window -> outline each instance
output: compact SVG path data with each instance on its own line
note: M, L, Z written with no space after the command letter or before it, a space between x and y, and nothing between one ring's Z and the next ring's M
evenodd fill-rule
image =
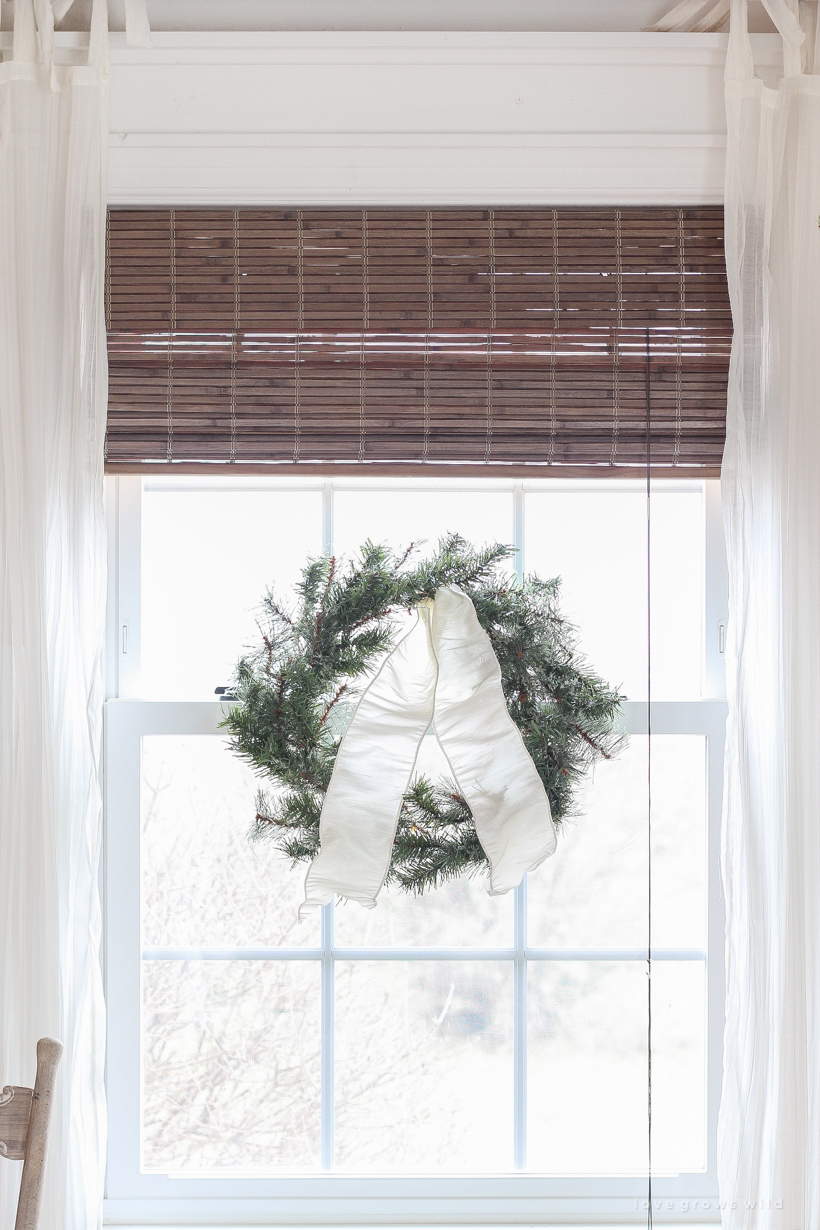
M655 1196L674 1205L716 1208L715 1143L722 1021L722 927L716 868L724 719L719 630L726 603L718 493L715 481L653 482L651 501L651 608L647 603L647 497L635 481L297 480L120 477L108 480L112 548L106 749L110 1150L107 1215L137 1220L435 1221L479 1219L499 1222L642 1217L646 1188L648 784L647 627L651 616L651 721L653 948L653 1167ZM512 895L491 900L479 881L459 881L419 900L386 891L375 911L336 905L297 925L303 877L270 849L245 842L256 780L228 751L218 727L224 710L213 694L254 632L253 610L268 583L289 587L308 553L351 554L367 537L404 546L410 533L431 543L452 528L472 541L514 541L519 569L563 577L563 605L593 666L629 696L622 710L630 745L616 760L600 765L584 787L579 819L565 825L556 854ZM423 752L435 772L436 744L431 738Z

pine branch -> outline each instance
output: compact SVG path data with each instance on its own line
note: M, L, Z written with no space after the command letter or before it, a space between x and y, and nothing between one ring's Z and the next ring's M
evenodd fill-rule
M335 694L332 698L326 705L319 723L319 727L323 726L332 709L336 704L344 693L348 691L348 684L346 683L338 688Z
M597 755L609 761L612 758L611 753L608 753L601 744L594 739L577 723L572 723L572 727L577 733Z

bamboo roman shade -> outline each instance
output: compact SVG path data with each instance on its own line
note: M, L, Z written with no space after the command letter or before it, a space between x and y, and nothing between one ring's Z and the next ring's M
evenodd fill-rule
M731 324L723 250L723 216L721 208L619 208L615 209L418 209L114 210L109 213L107 293L110 381L107 451L108 466L155 467L163 463L263 464L360 463L429 467L441 463L592 467L606 473L646 463L648 442L652 466L705 470L721 464Z

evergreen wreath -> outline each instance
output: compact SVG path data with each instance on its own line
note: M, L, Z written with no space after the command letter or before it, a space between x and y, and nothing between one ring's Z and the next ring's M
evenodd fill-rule
M343 567L333 556L310 560L304 569L294 610L288 610L270 590L264 599L259 624L261 644L239 660L230 691L237 702L222 724L231 734L231 750L274 783L275 791L259 790L251 838L272 840L294 863L313 860L319 849L319 818L339 745L357 697L397 638L397 615L434 595L440 586L456 584L468 594L500 664L503 689L509 712L543 781L556 825L572 814L575 788L591 764L617 755L625 737L614 728L621 696L590 670L577 650L577 630L561 617L558 602L560 578L544 581L532 576L521 583L501 568L515 549L499 544L476 550L456 534L441 539L434 557L415 563L413 543L402 555L367 541L356 560ZM467 803L452 781L433 782L416 775L405 796L399 818L387 882L418 894L454 877L479 873L487 864Z

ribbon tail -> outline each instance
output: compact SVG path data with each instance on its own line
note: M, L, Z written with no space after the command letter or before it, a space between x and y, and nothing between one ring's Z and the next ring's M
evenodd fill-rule
M557 840L546 791L516 725L509 716L503 692L499 664L468 596L453 586L437 591L432 623L433 648L439 664L434 720L436 734L473 816L477 834L490 864L490 894L500 895L517 886L526 872L533 870L556 849Z
M428 605L421 605L416 623L394 649L361 697L339 749L322 810L320 822L320 850L307 872L301 918L310 907L328 904L336 894L372 909L388 872L400 810L417 758L419 745L430 724L433 712L437 670L430 642L430 613Z

